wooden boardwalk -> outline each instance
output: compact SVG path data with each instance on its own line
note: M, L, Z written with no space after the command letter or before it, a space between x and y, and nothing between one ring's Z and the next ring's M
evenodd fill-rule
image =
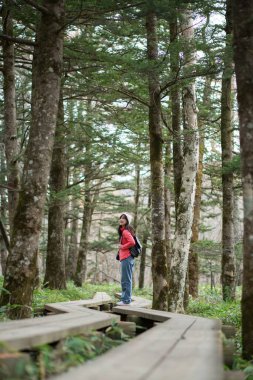
M68 301L67 302L51 303L47 304L44 306L45 310L54 312L55 313L63 313L77 311L85 311L85 308L90 308L113 303L112 299L107 293L103 292L97 292L93 298L93 299L84 300Z
M154 326L145 332L118 347L111 350L101 356L78 367L72 368L67 372L50 378L52 380L119 380L149 380L224 380L222 343L221 334L221 324L219 320L208 319L192 316L172 313L150 309L151 302L135 296L131 306L114 306L111 313L89 309L112 303L112 299L106 293L97 293L92 300L79 300L45 305L45 309L56 314L48 316L0 323L0 340L13 349L20 350L32 348L44 343L50 343L58 341L70 335L80 334L89 330L105 328L111 325L114 320L124 320L137 318L137 324L140 320L149 327Z
M114 307L113 311L122 315L133 315L154 321L159 322L156 326L119 347L108 352L102 356L79 367L70 369L67 373L53 377L52 380L100 380L105 379L115 380L119 378L122 380L171 380L175 379L200 380L222 380L224 375L223 370L223 362L221 332L221 324L219 320L206 319L192 316L162 312L155 310L146 310L129 306L127 307Z
M0 341L4 343L9 349L19 350L28 349L42 344L55 342L67 337L68 336L82 333L94 329L98 329L105 328L111 325L113 321L120 319L120 316L115 315L99 311L93 310L83 306L83 300L66 303L70 306L63 306L62 314L52 315L30 319L26 319L14 321L9 321L0 323ZM84 304L93 306L98 304L102 305L101 294L95 296L93 300L89 300ZM61 307L61 306L59 302L56 307L58 313ZM112 302L108 295L106 302Z

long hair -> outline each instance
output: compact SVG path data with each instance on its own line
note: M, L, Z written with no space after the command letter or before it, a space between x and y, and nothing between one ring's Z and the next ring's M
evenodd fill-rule
M135 232L132 226L127 222L126 226L125 224L125 229L129 231L133 237L134 235L135 237ZM122 235L121 227L119 224L118 230L119 240L121 239Z

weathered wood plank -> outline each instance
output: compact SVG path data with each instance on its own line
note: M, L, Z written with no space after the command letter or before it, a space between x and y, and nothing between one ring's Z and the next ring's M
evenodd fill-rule
M52 322L63 321L67 319L68 321L69 317L66 313L62 314L52 315L44 317L29 318L20 320L1 322L0 325L0 333L2 330L6 330L7 326L6 324L8 324L8 329L17 329L25 327L25 328L34 326L45 325ZM91 309L87 308L82 308L75 310L75 308L73 308L73 312L80 312L85 315L91 315L93 311Z
M132 301L130 306L133 307L151 308L152 306L152 301L142 298L143 297L132 296ZM115 293L115 297L119 299L120 299L121 295L121 293Z
M153 379L183 379L192 380L201 379L210 380L208 379L222 380L222 367L221 360L222 356L220 352L221 343L219 329L219 323L202 319L200 324L195 324L199 318L188 316L174 314L174 317L160 324L135 338L131 341L105 354L101 357L80 367L71 370L63 375L55 376L53 380L68 380L72 378L76 380L99 380L105 373L110 380L115 380L119 378L122 380L134 380L149 379L151 375ZM172 357L174 352L181 352L183 360L179 355L177 358L177 366L182 370L179 377L174 376L173 368L168 368L157 376L153 376L157 369L171 357ZM199 366L198 378L193 377L193 370L188 377L188 368L184 364L184 349L187 348L187 355L193 359L195 364ZM196 342L198 355L195 360L189 347L194 347ZM216 377L208 377L207 372L211 368ZM212 353L211 365L209 365L207 355ZM187 337L187 342L186 347L184 345ZM208 361L201 362L204 358ZM192 334L188 333L193 329ZM204 340L208 339L208 344ZM196 341L191 343L191 340Z
M160 324L122 346L107 353L94 361L75 369L71 369L68 373L54 377L54 380L68 380L72 378L76 380L80 380L84 378L87 380L96 380L101 379L101 374L106 373L110 380L118 379L119 375L117 368L120 368L120 376L121 380L126 380L130 378L132 380L151 379L168 380L168 373L170 379L179 379L196 380L200 379L211 380L209 379L222 380L223 376L221 347L220 330L220 323L214 320L208 320L191 316L178 315L170 313L171 318L165 322ZM187 363L191 363L191 357L193 362L191 371L188 371ZM180 371L174 377L174 363ZM167 362L172 358L170 364L167 369ZM157 372L163 365L163 370L158 373ZM196 368L198 368L198 377L196 377ZM189 358L185 363L186 357ZM187 355L184 354L186 349Z
M147 380L166 380L168 373L173 374L173 378L178 379L186 378L190 380L214 380L223 379L223 368L222 353L221 334L220 330L221 326L220 321L197 318L190 328L186 330L182 337L175 346L164 355L156 366L152 368L150 372L146 377Z
M112 299L107 293L103 292L98 292L94 295L93 299L84 300L66 301L68 302L51 303L47 304L44 306L46 310L51 311L58 313L66 312L70 312L75 309L77 312L77 307L84 308L99 306L104 304L108 304L112 303Z
M50 316L42 318L35 318L30 320L14 321L17 322L22 322L22 327L17 323L13 325L14 322L3 322L3 327L0 332L0 341L4 342L8 347L15 349L27 349L41 344L54 342L64 338L70 335L73 335L88 331L92 329L101 329L110 326L115 317L119 319L119 317L98 311L87 309L87 313L81 312L75 312L66 314Z
M164 311L155 310L151 309L144 309L140 307L126 306L114 306L112 310L114 313L122 315L132 315L147 319L149 319L158 322L163 322L169 319L174 318L181 318L179 317L188 318L192 318L192 316L181 314L177 314Z

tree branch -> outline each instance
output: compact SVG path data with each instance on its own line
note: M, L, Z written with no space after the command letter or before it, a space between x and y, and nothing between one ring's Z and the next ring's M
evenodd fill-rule
M7 35L1 34L0 37L0 39L4 40L13 41L11 42L27 45L32 46L36 46L36 43L30 40L28 40L16 37L12 37Z
M115 91L125 95L130 98L135 100L148 107L149 107L149 103L143 99L134 94L134 93L127 90L123 88L121 89L119 88L115 89L111 88Z
M221 72L223 70L221 69L216 69L216 71L213 67L208 70L201 72L194 72L188 75L182 76L181 77L177 76L173 79L165 84L166 85L161 86L160 93L162 93L167 89L175 84L179 81L180 81L193 78L200 77L204 76L217 74ZM167 94L168 93L165 93L162 98L164 98Z
M39 11L43 13L48 15L51 14L48 9L38 4L33 0L23 0L23 1L32 6Z

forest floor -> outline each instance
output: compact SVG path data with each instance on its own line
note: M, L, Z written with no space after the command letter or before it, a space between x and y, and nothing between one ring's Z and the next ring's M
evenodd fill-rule
M113 347L120 344L129 339L120 328L115 325L108 329L105 334L98 333L88 334L76 337L72 337L65 339L57 349L49 345L43 345L37 354L36 366L29 366L30 375L28 376L29 380L43 379L56 372L60 372L66 370L69 366L81 364L83 362L91 359ZM253 364L242 360L241 355L241 328L240 295L241 289L237 288L237 296L236 301L230 302L223 302L220 287L217 287L211 290L210 287L202 286L199 291L199 297L196 299L189 299L189 303L186 313L203 317L220 319L224 325L234 326L236 330L235 343L236 348L233 363L230 369L235 370L244 370L246 380L253 380ZM34 316L41 315L43 308L46 303L50 303L92 298L96 292L105 292L114 298L115 293L119 292L120 288L119 284L93 284L87 283L81 288L75 286L72 282L68 282L67 290L62 290L36 289L34 293L33 304L33 310ZM136 289L133 290L133 295L149 299L152 299L152 288ZM7 320L6 311L6 307L0 308L0 322ZM0 277L0 290L2 285L2 280ZM60 359L64 356L64 360Z

